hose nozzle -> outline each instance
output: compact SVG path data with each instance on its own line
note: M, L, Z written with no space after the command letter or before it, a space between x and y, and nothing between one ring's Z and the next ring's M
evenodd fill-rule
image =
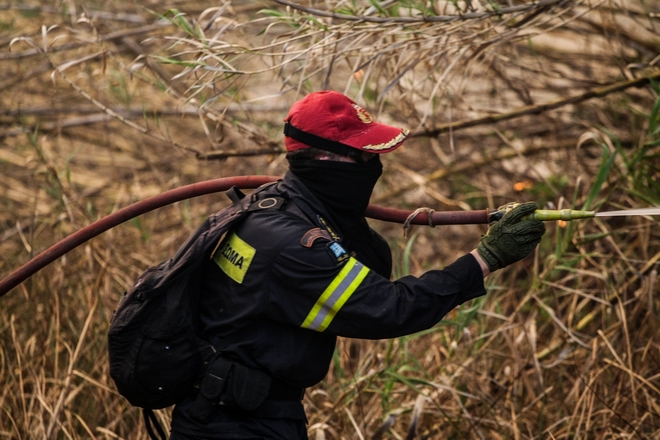
M560 210L537 210L533 213L522 218L524 220L534 219L544 221L556 221L561 220L568 221L589 218L594 218L596 215L595 211L587 211L579 210L564 209ZM489 222L497 221L502 218L504 214L509 210L507 209L500 209L489 214Z
M593 211L574 210L568 209L564 209L560 210L536 210L535 212L528 216L523 217L523 219L535 219L543 221L554 221L561 220L568 221L595 217L595 212Z

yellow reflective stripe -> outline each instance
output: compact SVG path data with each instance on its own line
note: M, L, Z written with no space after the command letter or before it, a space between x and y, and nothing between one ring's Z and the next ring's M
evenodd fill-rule
M351 257L339 273L328 286L316 302L301 326L302 327L322 332L329 326L336 314L351 296L368 274L369 269L357 260Z
M359 271L356 277L346 290L332 307L321 324L317 330L321 332L325 330L330 324L334 318L336 314L342 307L347 300L351 297L354 292L358 287L366 276L369 271L368 267L362 266Z
M303 323L301 327L310 329L315 319L321 311L323 306L335 291L339 287L341 283L351 271L357 262L354 258L350 258L337 276L333 280L316 302Z

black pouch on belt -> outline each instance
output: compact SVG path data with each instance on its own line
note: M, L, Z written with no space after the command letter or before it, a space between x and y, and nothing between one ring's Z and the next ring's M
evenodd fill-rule
M271 384L271 380L270 376L261 371L245 367L239 364L234 364L231 380L228 386L227 401L227 405L249 411L253 410L261 405L268 395Z
M226 408L239 409L247 411L252 411L261 405L268 395L271 383L271 377L264 372L246 367L226 359L218 357L209 364L201 384L200 390L190 412L191 417L202 423L207 423L218 406Z

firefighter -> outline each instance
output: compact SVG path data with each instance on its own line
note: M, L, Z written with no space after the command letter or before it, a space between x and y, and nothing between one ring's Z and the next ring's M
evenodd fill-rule
M542 221L521 219L536 209L535 203L522 203L493 225L475 249L441 270L430 270L418 277L408 276L391 281L392 261L389 246L368 224L363 216L373 189L383 170L379 155L395 151L409 135L409 131L376 122L367 111L344 95L330 90L310 94L293 105L285 121L285 142L290 170L279 183L259 193L258 203L266 206L277 198L286 200L281 208L255 211L223 238L204 268L199 317L202 338L212 342L218 351L207 371L199 392L194 392L175 407L171 426L173 439L307 439L305 411L301 402L304 390L322 380L328 371L338 336L367 339L395 338L431 328L456 306L486 293L483 279L487 274L524 258L536 247L546 229Z

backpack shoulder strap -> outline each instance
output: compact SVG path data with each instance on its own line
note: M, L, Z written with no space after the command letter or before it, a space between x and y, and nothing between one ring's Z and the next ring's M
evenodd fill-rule
M293 203L304 216L314 224L327 231L335 242L342 242L341 232L329 221L315 211L303 197L296 197L291 199Z
M160 290L156 288L163 286L173 279L185 273L190 274L205 261L205 257L217 244L224 233L241 220L250 212L267 209L280 209L286 200L284 197L274 196L258 201L258 194L269 188L273 184L267 184L260 188L248 197L237 188L233 187L226 192L232 204L212 215L190 235L171 258L147 269L136 281L128 293L135 291L140 299L146 299L153 294L158 294Z
M233 202L234 206L240 206L241 202L245 197L245 195L240 189L235 186L234 186L225 192L225 193L232 202Z

